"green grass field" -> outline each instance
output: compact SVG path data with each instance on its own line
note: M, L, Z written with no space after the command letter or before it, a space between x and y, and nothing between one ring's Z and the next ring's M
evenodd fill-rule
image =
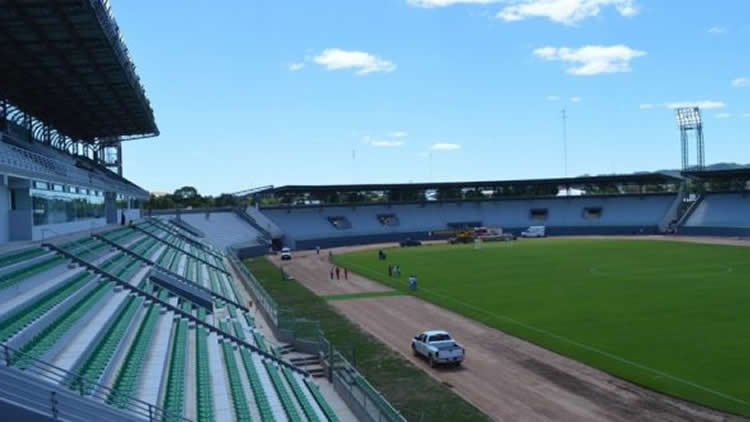
M515 242L512 248L502 243L486 243L478 250L472 245L440 245L388 249L388 263L378 261L375 250L337 256L336 261L354 271L400 290L406 290L406 277L412 273L418 276L420 287L417 296L615 375L662 392L750 417L750 248L657 241L574 239L536 239ZM401 265L403 275L399 280L387 276L387 263Z

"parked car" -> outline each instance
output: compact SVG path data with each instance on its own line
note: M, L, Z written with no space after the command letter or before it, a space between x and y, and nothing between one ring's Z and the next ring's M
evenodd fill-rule
M422 244L420 241L412 239L407 239L405 240L400 242L400 246L403 247L410 247L421 246Z
M416 336L412 339L411 347L415 355L425 357L428 361L430 366L434 367L440 364L460 365L465 357L465 348L456 342L448 332L440 330L430 330L422 333Z
M531 226L526 230L521 233L522 238L523 237L529 238L536 237L546 237L546 227L544 226Z
M291 249L288 247L283 247L281 250L280 256L282 261L287 260L291 260L292 258Z

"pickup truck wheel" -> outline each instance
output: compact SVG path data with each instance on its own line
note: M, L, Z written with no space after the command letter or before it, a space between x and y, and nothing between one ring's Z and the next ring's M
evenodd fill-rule
M433 358L431 354L428 359L430 368L434 368L436 365L436 363Z
M418 353L414 344L412 344L411 347L412 351L415 356L419 356L419 353Z

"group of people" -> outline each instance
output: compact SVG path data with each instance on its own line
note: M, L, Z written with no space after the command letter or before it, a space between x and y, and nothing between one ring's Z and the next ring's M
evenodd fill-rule
M330 271L330 279L333 280L335 275L336 280L340 280L341 278L342 269L341 268L337 266L333 266ZM345 280L348 280L348 270L345 266L343 269L343 276Z
M400 277L401 273L401 269L399 265L389 265L388 268L388 273L390 277L397 276L395 277Z

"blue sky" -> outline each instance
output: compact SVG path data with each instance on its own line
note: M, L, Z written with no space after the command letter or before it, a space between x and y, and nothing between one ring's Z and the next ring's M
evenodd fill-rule
M703 106L707 161L750 162L750 57L748 50L750 5L747 1L585 0L333 0L320 2L273 0L240 1L114 0L113 9L154 108L161 137L127 143L124 148L125 176L151 191L171 191L183 185L195 185L202 193L217 194L261 185L474 180L564 176L561 109L568 109L568 175L633 172L680 167L679 137L670 104L697 101Z

